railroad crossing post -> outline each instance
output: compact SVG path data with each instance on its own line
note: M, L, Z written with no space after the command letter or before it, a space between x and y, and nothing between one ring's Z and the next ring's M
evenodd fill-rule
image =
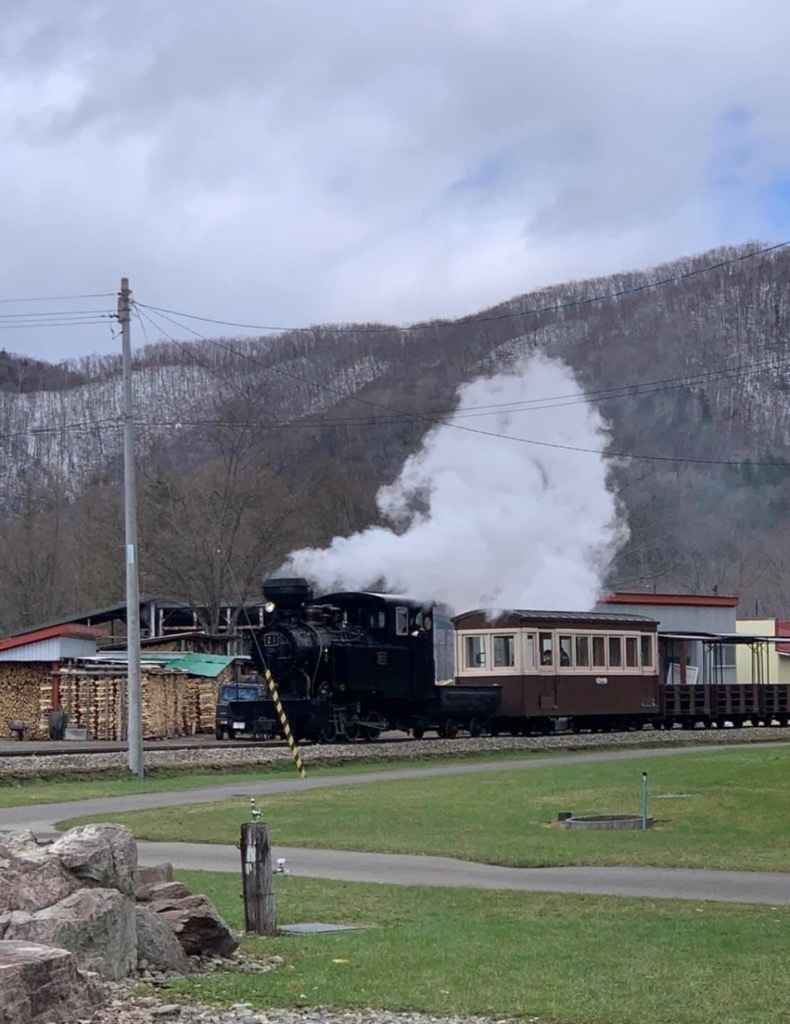
M241 852L245 925L245 930L249 933L264 935L276 935L276 915L271 858L271 851L268 834L268 825L259 821L244 823L241 829Z

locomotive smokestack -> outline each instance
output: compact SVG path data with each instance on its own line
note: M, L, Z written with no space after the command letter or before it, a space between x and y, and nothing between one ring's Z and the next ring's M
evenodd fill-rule
M271 602L279 612L299 612L305 604L311 603L313 599L313 591L305 578L299 577L264 577L262 584L264 599L267 603Z

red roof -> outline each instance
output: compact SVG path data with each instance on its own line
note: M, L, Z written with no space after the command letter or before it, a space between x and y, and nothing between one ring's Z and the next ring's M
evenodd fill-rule
M94 640L103 632L93 627L68 623L40 629L8 638L0 641L0 651L12 649L42 641L60 637L90 640Z
M775 624L775 635L778 637L786 637L790 638L790 621L784 620L777 620ZM776 643L776 649L778 653L790 655L790 639L788 643Z
M603 600L608 604L624 604L705 607L737 607L739 601L738 597L712 595L676 594L648 593L634 593L618 592L606 596Z

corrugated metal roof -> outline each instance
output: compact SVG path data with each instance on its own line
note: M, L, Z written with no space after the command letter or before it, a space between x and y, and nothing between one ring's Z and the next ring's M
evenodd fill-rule
M170 668L190 674L210 678L216 678L226 667L234 662L236 656L224 656L191 652L183 655L178 659L170 662Z
M47 640L58 638L68 638L95 641L102 631L94 628L76 624L67 623L30 631L10 637L0 641L0 651L7 650Z
M603 603L610 604L632 604L663 606L720 607L738 607L739 597L718 595L678 594L640 592L616 592L603 597Z

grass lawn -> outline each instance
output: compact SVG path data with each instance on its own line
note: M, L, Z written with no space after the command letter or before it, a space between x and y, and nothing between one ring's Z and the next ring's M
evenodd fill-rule
M310 847L446 855L482 862L520 866L567 865L643 865L755 870L790 870L790 832L786 815L790 802L790 749L784 748L706 751L645 761L649 774L650 810L658 825L646 832L572 832L556 825L557 812L567 810L577 813L639 813L642 763L636 760L541 768L364 784L264 797L260 802L274 844ZM215 803L114 815L112 820L129 825L140 839L235 843L250 810L245 799Z
M283 957L283 965L264 975L225 974L183 980L165 998L187 995L208 1003L251 1002L256 1008L312 1006L367 1007L450 1015L535 1016L552 1024L778 1024L786 1021L790 995L790 909L621 899L602 897L428 889L277 878L278 922L323 921L366 925L366 931L311 936L244 939L245 949ZM242 926L240 881L232 876L195 872L180 873L193 890L207 893L232 926Z
M95 778L95 773L83 772L80 777L63 779L19 775L12 777L0 775L0 808L71 801L145 793L192 789L228 783L260 782L270 778L295 778L295 770L291 761L282 760L273 763L240 767L217 763L214 769L203 768L198 772L178 768L158 767L146 769L146 777L141 780L120 767L100 773L101 778ZM374 760L357 760L320 765L312 764L305 758L308 776L344 775L439 765L529 759L544 759L565 754L565 750L545 751L514 750L477 753L455 757L431 755L406 759Z

